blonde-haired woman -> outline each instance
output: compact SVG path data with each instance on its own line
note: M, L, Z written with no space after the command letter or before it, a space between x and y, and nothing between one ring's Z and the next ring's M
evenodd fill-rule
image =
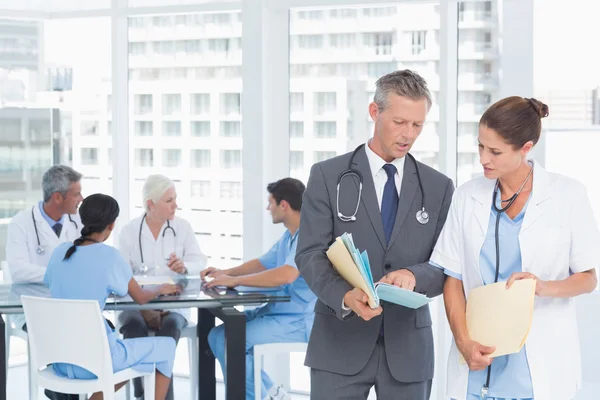
M201 252L190 223L183 219L175 216L177 205L177 196L174 184L170 179L162 175L149 175L143 187L143 201L145 212L124 226L119 237L119 250L137 275L182 275L191 274L196 275L206 266L206 256ZM168 312L162 312L157 310L135 311L124 311L119 315L120 331L126 339L148 336L149 331L154 331L157 336L169 336L178 341L182 330L187 324L188 311L180 310ZM143 387L140 377L134 380L134 394L136 398L143 398ZM173 383L172 380L166 400L173 400Z

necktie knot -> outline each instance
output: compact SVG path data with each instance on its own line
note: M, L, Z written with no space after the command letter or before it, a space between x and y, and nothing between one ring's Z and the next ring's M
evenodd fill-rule
M397 171L397 168L392 164L385 164L383 167L389 179L393 178Z
M52 226L52 228L53 230L57 236L58 237L60 237L60 235L62 228L62 223L57 223Z

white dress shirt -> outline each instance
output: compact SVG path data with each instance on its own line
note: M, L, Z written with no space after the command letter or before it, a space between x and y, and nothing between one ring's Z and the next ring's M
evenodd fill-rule
M381 211L382 198L385 185L388 179L386 171L382 167L388 163L375 153L369 146L369 141L365 145L365 149L371 172L373 178L374 186L378 202L379 208ZM390 163L396 167L397 171L394 176L396 188L399 197L402 182L404 167L406 156L404 157L395 159ZM344 301L342 301L342 316L344 317L350 314L351 309L345 305Z
M379 207L381 211L381 207L384 187L388 179L387 174L383 168L383 166L388 163L375 153L369 146L369 142L366 142L365 149L366 153L373 179L375 189ZM396 166L397 172L395 175L395 184L399 197L403 176L404 166L406 157L394 159L390 164Z

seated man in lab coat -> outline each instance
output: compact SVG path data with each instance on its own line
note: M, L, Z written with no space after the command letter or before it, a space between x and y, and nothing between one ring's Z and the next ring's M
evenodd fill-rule
M42 179L43 201L28 207L14 216L8 226L6 246L6 264L7 268L4 272L4 280L22 283L42 283L48 262L54 250L60 243L73 241L79 238L82 226L77 209L83 198L81 192L81 182L82 174L67 166L55 165L45 172ZM12 316L12 323L26 330L24 314ZM52 399L70 399L69 395L47 392L48 397Z
M290 302L271 303L257 309L246 312L247 323L246 334L246 400L254 399L253 346L259 344L293 342L307 342L312 328L316 298L297 269L295 261L296 246L299 229L302 198L305 187L301 181L291 178L285 178L268 185L267 189L269 193L267 210L271 213L273 223L283 223L286 229L281 237L266 254L259 258L247 262L237 267L225 270L220 270L210 267L201 272L201 277L208 282L208 287L221 286L231 287L240 286L269 287L279 288L281 295L290 296ZM208 340L211 348L223 369L225 365L225 348L224 325L216 326L210 333ZM262 371L261 399L290 399L289 395L282 388L275 385L266 373Z

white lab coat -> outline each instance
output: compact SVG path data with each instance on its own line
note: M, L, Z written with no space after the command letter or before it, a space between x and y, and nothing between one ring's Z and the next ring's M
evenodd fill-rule
M600 236L589 200L584 186L573 179L545 171L537 162L533 174L533 188L519 236L523 271L530 272L542 280L564 280L574 273L586 271L598 267L600 258L599 250ZM579 338L573 299L544 298L536 297L531 328L526 342L527 358L530 370L535 400L571 400L581 385L581 368ZM457 189L445 224L431 257L431 261L453 272L461 275L466 297L472 289L482 285L479 263L481 249L487 232L495 181L481 177L468 182ZM447 385L447 396L457 399L466 399L469 370L467 365L459 362L459 353L453 340L448 362Z
M175 237L170 229L165 230L167 223L164 224L160 231L157 239L154 238L146 221L141 225L143 214L131 221L122 228L119 237L119 249L122 255L131 266L135 274L142 263L139 242L141 236L144 263L149 269L147 275L175 275L167 266L166 260L174 252L184 263L189 275L196 275L206 267L207 258L201 251L190 223L184 219L176 217L169 223L177 235ZM172 310L180 313L189 319L189 310ZM163 231L165 234L163 239Z
M71 215L71 218L77 225L65 218L59 238L41 214L38 203L20 212L14 216L8 226L6 248L6 260L10 274L8 278L14 282L33 282L42 283L48 262L54 250L60 243L73 241L80 237L82 225L79 215ZM38 231L40 243L44 250L41 255L37 253L38 244L33 223L34 218ZM32 220L32 209L34 217Z

